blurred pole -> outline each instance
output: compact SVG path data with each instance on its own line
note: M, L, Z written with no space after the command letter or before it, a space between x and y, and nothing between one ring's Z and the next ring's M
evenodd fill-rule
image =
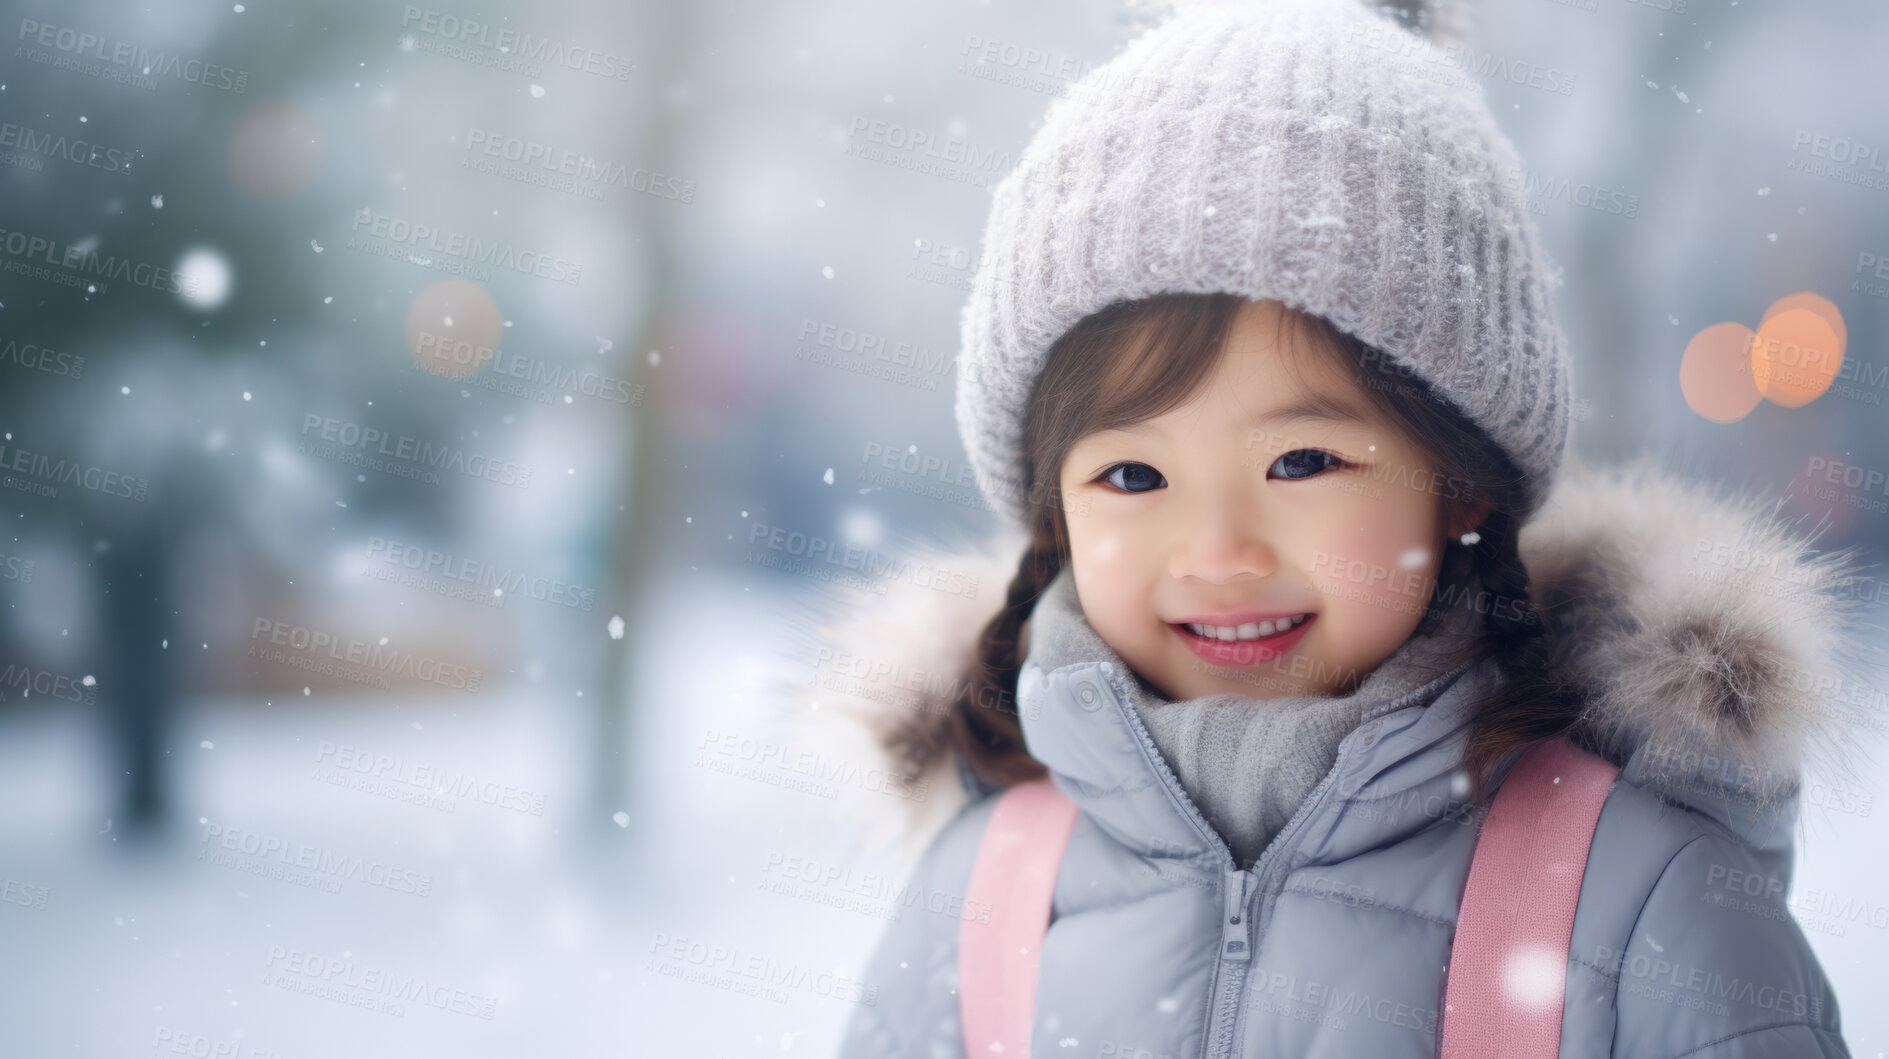
M148 531L116 535L101 560L105 622L106 666L100 697L106 705L100 715L108 726L105 737L119 783L113 831L139 837L157 831L168 814L168 781L164 750L174 709L175 681L165 642L173 630L168 617L175 614L171 561L175 536L173 523L160 518Z
M675 284L677 209L688 208L646 195L636 218L644 279L642 329L630 347L632 378L644 385L644 402L629 413L629 454L618 494L626 498L626 511L611 539L607 597L628 626L605 667L596 746L596 827L610 821L615 811L626 811L626 756L635 679L645 671L645 638L638 627L649 591L661 513L671 506L665 503L658 448L667 426L659 376L674 365L649 363L652 350L670 356L661 346L671 324ZM676 173L682 122L689 113L672 93L692 53L690 6L650 1L637 6L637 24L647 29L649 66L641 82L647 95L626 103L644 109L646 135L634 148L638 160L652 170Z
M181 694L177 656L183 649L178 618L183 602L176 565L181 545L201 522L219 516L221 496L209 483L209 468L197 465L180 446L169 451L158 465L171 469L153 480L153 508L127 517L119 510L93 522L107 546L98 560L104 631L99 695L103 736L118 782L112 832L135 838L159 835L171 814L171 742Z

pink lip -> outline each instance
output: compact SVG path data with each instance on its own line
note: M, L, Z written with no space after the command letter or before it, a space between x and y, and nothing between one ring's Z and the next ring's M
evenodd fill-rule
M1225 641L1198 636L1178 623L1169 626L1196 655L1213 664L1227 666L1250 666L1267 664L1294 648L1317 618L1315 614L1287 632L1258 640L1238 641ZM1254 619L1248 616L1239 622L1215 620L1201 624L1234 625Z

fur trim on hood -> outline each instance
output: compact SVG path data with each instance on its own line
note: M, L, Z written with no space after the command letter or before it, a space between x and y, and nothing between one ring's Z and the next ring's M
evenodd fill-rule
M1760 845L1774 842L1777 820L1754 827L1750 814L1795 813L1795 791L1806 772L1837 779L1854 775L1852 725L1877 724L1874 687L1857 678L1865 651L1854 549L1820 553L1812 545L1821 530L1805 533L1778 513L1780 502L1685 481L1645 460L1609 469L1564 466L1551 495L1523 530L1520 548L1559 663L1585 687L1590 703L1574 735L1656 794L1712 816ZM858 606L808 604L825 613L801 615L815 674L792 678L795 697L813 696L820 709L795 711L828 727L837 712L870 735L853 746L924 792L922 819L895 824L919 842L966 798L955 756L943 750L945 725L981 629L1000 607L1026 545L1020 531L1006 531L980 548L916 547L900 551L926 577L899 578Z

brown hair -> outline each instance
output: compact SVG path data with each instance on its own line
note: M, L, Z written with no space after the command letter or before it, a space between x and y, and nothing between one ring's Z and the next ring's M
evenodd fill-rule
M1000 787L1047 774L1025 747L1014 704L1023 657L1019 636L1041 593L1069 561L1070 548L1060 490L1042 488L1059 476L1065 454L1084 436L1155 417L1185 402L1214 369L1244 298L1223 294L1168 294L1114 304L1081 320L1054 343L1030 401L1025 440L1028 544L1000 611L979 631L964 691L953 704L945 731L949 746L983 783ZM1566 674L1551 664L1544 624L1530 597L1529 575L1518 554L1526 479L1497 445L1410 370L1318 316L1288 310L1278 318L1296 329L1304 347L1317 350L1348 367L1363 393L1429 458L1438 479L1457 485L1444 504L1455 515L1477 498L1490 505L1472 546L1449 539L1433 596L1418 633L1430 631L1471 576L1497 602L1483 614L1489 646L1506 679L1498 691L1477 705L1464 756L1474 803L1486 799L1491 774L1509 755L1570 729L1585 700Z

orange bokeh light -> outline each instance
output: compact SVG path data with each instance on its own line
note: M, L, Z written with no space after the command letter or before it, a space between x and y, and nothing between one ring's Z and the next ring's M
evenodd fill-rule
M241 117L231 132L225 156L235 185L252 198L267 201L283 199L302 190L313 180L320 163L323 147L321 129L313 116L297 104L284 100L269 100L254 105Z
M1761 325L1751 352L1753 377L1763 397L1785 407L1794 408L1808 404L1826 391L1835 380L1842 358L1839 334L1821 314L1809 308L1790 308L1769 316Z
M1847 330L1840 311L1832 301L1813 292L1804 291L1782 297L1774 301L1766 310L1761 320L1761 324L1779 313L1796 309L1806 309L1814 312L1828 323L1836 334L1838 342L1837 351L1840 359L1847 347Z
M404 331L408 348L418 366L432 375L461 380L483 370L494 358L503 333L503 321L498 307L488 292L478 283L462 279L447 279L427 287L416 296L407 315Z
M1680 367L1680 385L1687 404L1694 412L1711 421L1723 424L1737 421L1749 414L1763 398L1753 374L1755 333L1747 326L1734 322L1722 322L1704 328L1687 344Z

